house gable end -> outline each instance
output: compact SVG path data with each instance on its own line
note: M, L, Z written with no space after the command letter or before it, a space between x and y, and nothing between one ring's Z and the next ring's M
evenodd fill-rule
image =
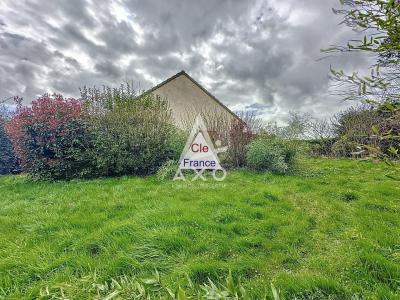
M206 109L213 110L227 114L239 121L243 122L240 118L222 103L214 96L190 76L184 71L182 71L167 79L144 93L152 93L162 97L168 99L175 118L179 119L179 114L185 114L184 109L189 110L198 111Z

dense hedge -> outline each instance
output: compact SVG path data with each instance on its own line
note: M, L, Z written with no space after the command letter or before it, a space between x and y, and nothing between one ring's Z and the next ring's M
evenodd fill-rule
M16 153L21 163L22 169L34 178L52 180L121 175L146 175L155 173L164 162L170 159L177 159L184 144L184 138L172 124L171 113L166 101L156 99L150 95L132 98L127 101L119 99L107 101L107 107L99 106L97 101L80 101L73 99L65 99L60 95L45 95L32 102L31 107L20 107L6 126L7 132L11 138Z
M155 173L164 162L170 159L177 159L184 146L184 138L180 139L179 133L172 123L172 116L167 102L160 99L156 99L150 95L146 95L141 97L127 101L119 102L114 105L103 114L97 115L91 117L91 130L93 134L93 146L91 150L91 155L94 159L97 170L101 175L109 176L129 174L138 175L147 175Z
M400 140L398 137L400 134L400 102L393 101L375 105L351 107L341 112L335 116L334 127L338 140L332 146L332 154L341 157L350 157L352 152L356 151L357 147L361 147L367 150L372 154L371 150L381 152L382 154L392 158L397 158L390 153L390 149L400 149Z

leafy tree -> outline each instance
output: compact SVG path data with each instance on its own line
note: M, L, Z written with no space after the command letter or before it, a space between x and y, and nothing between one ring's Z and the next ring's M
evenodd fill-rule
M371 76L362 76L357 71L351 74L347 74L341 70L331 69L332 79L341 85L345 83L345 99L351 99L366 100L373 103L378 102L400 102L400 71L399 67L400 59L400 0L340 0L343 8L338 10L333 9L334 13L344 16L342 24L350 27L364 36L363 38L350 40L344 45L337 45L327 49L322 49L322 51L328 53L332 52L349 53L354 52L367 53L373 56L374 62L371 68Z
M345 87L341 91L346 100L360 100L375 106L379 111L384 111L387 117L387 124L394 124L388 127L374 126L372 130L378 140L400 141L400 132L396 123L392 121L397 119L400 112L400 0L340 0L342 8L338 10L333 10L335 14L343 15L343 24L362 34L363 38L356 40L350 40L344 45L337 45L321 51L328 53L334 52L345 53L353 52L370 54L374 59L374 63L370 66L371 76L363 76L356 72L347 75L343 70L331 69L331 78L341 87ZM365 145L374 156L388 161L389 155L385 153L378 147ZM400 151L398 147L390 147L390 156L396 156L400 158Z

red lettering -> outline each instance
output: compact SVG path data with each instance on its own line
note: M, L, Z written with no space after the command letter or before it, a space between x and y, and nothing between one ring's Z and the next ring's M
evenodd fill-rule
M209 147L205 145L195 143L191 145L191 150L196 153L197 152L207 152L209 151Z

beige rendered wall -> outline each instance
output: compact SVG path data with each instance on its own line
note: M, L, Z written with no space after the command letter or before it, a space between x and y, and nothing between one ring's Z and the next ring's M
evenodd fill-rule
M182 128L186 128L187 124L192 122L198 113L203 113L208 114L213 113L220 118L226 118L230 120L234 118L231 113L218 103L200 88L196 84L183 74L152 91L152 93L166 99L169 103L171 108L173 117L177 125Z

